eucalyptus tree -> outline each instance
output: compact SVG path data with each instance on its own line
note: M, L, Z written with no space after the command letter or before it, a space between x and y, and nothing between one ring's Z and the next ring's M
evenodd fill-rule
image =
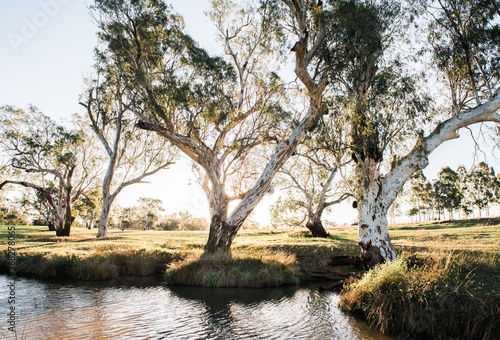
M458 174L449 167L444 167L438 172L438 177L434 183L434 187L435 197L438 207L438 211L439 217L441 208L448 210L450 219L453 219L453 211L458 209L461 205L463 197L463 194L460 187L459 177ZM444 216L444 210L443 213Z
M163 202L159 199L152 198L148 197L140 197L138 200L139 205L138 208L139 214L138 218L141 223L140 227L144 230L152 229L156 226L154 225L160 220L161 214L164 210L163 206Z
M354 205L358 210L358 232L364 260L370 265L383 261L395 259L396 255L388 234L387 214L403 185L412 172L401 178L401 171L405 166L398 157L408 150L409 143L415 131L421 129L431 118L430 105L431 99L420 90L418 76L410 72L399 55L393 52L395 42L401 43L406 16L400 2L382 1L331 1L328 16L327 39L319 51L318 65L328 74L331 85L329 91L342 106L339 110L347 119L350 129L348 141L355 165L356 188Z
M69 236L74 217L72 209L73 202L93 189L100 172L100 159L94 155L93 139L85 136L82 130L69 129L56 123L32 106L26 111L10 106L3 106L0 111L0 120L1 130L0 141L4 155L10 159L10 166L17 172L16 176L7 179L0 183L0 189L9 184L18 185L35 190L38 198L48 207L50 212L49 223L54 225L57 236Z
M79 198L73 205L73 210L77 213L81 223L84 224L86 229L90 229L94 228L95 223L97 219L98 215L102 210L102 205L101 192L96 184L95 188Z
M296 57L296 74L309 93L309 109L287 136L278 143L260 174L256 173L247 187L232 193L225 190L232 174L238 171L251 151L274 139L275 130L281 131L288 114L282 108L284 86L276 73L268 70L276 64L273 54L275 46L273 40L278 29L273 6L269 3L260 4L255 1L247 1L238 4L231 1L213 1L210 16L219 31L219 38L225 49L225 57L211 57L183 32L182 20L160 0L129 1L123 0L98 0L92 8L95 12L100 30L99 36L103 46L126 70L124 76L131 85L132 94L141 106L133 112L139 117L138 127L155 132L169 141L194 161L205 173L204 187L208 197L211 219L209 237L205 250L209 252L229 250L233 240L241 225L271 187L271 183L277 171L291 155L307 130L312 130L323 105L321 96L326 86L326 79L316 80L310 76L308 67L322 39L321 33L316 37L307 34L311 11L301 1L285 2L294 20L290 25L299 39L293 49ZM230 214L227 207L232 199L242 199Z
M456 173L457 173L459 180L460 189L463 196L461 203L461 210L466 217L473 213L473 198L471 194L470 185L470 179L469 174L465 166L461 165L457 169Z
M422 215L423 211L427 213L427 219L430 219L431 214L433 210L434 204L434 198L433 194L432 185L427 179L421 170L414 173L411 177L409 183L410 189L409 187L410 203L412 204L418 215L418 221L420 222L423 220Z
M321 118L314 133L308 135L297 149L294 156L290 158L280 170L281 177L278 185L284 193L271 208L271 214L275 223L298 225L304 224L310 230L313 237L324 237L328 235L323 226L322 219L323 213L333 206L342 202L351 197L353 190L349 178L349 168L350 158L346 152L345 142L345 120L338 116L328 115Z
M481 162L468 173L466 178L468 183L468 192L472 206L478 208L480 218L482 210L486 210L486 214L489 215L489 206L493 203L497 201L499 184L498 179L495 174L494 169L489 167L485 162Z
M449 112L442 112L439 117L434 114L432 100L425 92L417 78L411 71L415 63L426 59L422 56L418 59L399 58L395 50L408 50L402 39L411 23L414 12L403 7L404 3L389 1L331 1L328 23L326 43L320 51L319 65L329 72L331 85L340 95L344 94L345 112L351 123L350 143L357 170L358 186L357 199L359 226L358 231L363 258L370 265L395 259L396 254L388 233L387 212L405 183L415 171L425 168L428 164L428 155L446 141L458 137L458 129L475 123L487 121L500 121L500 99L498 85L498 63L492 63L498 56L498 42L493 34L488 34L475 44L482 49L470 51L483 63L483 73L479 72L476 76L484 78L482 91L475 91L470 77L460 84L468 98L480 97L472 107L469 100L462 100L459 106L454 108L451 101ZM473 16L470 8L466 6L460 17L443 16L443 11L434 16L424 16L422 20L428 20L430 30L434 29L436 22L447 22L451 25L458 25L458 20ZM441 46L455 46L461 38L450 33L441 42ZM483 22L473 22L475 26L493 26L498 15L486 15ZM433 49L434 64L437 74L444 73L440 63L442 56ZM460 59L447 60L458 68L462 64ZM456 69L449 76L460 77ZM486 91L489 83L492 91ZM490 9L490 4L482 3ZM404 47L397 49L397 44ZM422 66L429 68L427 63Z
M107 233L111 208L117 197L124 189L134 184L145 183L146 178L170 167L178 156L177 150L171 146L169 142L153 133L138 129L135 124L136 118L132 111L137 109L135 99L124 77L123 65L106 51L96 50L96 77L88 82L88 87L80 103L86 109L88 117L88 123L101 144L108 158L107 170L102 182L101 194L102 202L97 237L106 237Z
M329 210L334 205L340 203L352 195L344 188L343 181L338 179L340 170L338 165L316 151L304 156L297 155L293 157L281 168L280 173L283 174L280 185L281 189L285 193L280 196L275 204L271 208L271 213L273 221L281 224L304 225L309 229L313 237L326 237L329 235L324 228L322 221L322 217L324 212Z

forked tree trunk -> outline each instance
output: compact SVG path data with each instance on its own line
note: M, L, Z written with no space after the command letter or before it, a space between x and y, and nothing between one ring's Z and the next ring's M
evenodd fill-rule
M61 221L62 227L60 231L60 235L57 236L68 237L70 237L71 227L76 217L72 216L71 205L71 198L68 198L66 204L64 217L62 223ZM70 197L71 188L66 191L68 192L67 193L68 197Z
M65 218L64 225L60 236L67 237L69 237L70 236L71 228L73 222L75 218L72 216L70 216Z
M59 220L59 219L55 221L55 224L56 236L63 236L63 233L64 223L62 219Z
M227 224L224 219L222 220L217 216L212 217L210 226L209 237L204 250L208 253L229 252L233 241L238 231L240 226L232 226Z
M358 163L357 170L360 180L358 201L358 233L363 262L365 266L372 267L377 264L396 259L396 252L391 242L388 232L388 221L387 217L390 206L394 201L404 180L396 183L387 182L385 178L381 177L378 168L378 162L367 157L366 159Z
M398 161L384 177L378 173L376 161L368 159L367 163L362 160L362 164L358 164L357 176L360 181L361 192L358 196L360 200L358 205L359 213L359 235L362 252L369 266L381 262L394 260L396 255L387 231L387 213L390 206L394 201L403 185L417 169L424 169L429 163L427 156L432 153L435 149L446 141L458 138L458 129L477 123L489 121L500 123L500 114L496 114L500 107L500 89L497 89L495 94L490 101L470 110L460 112L447 120L437 125L433 132L426 137L418 140L412 151Z
M328 234L324 228L322 223L320 219L319 220L315 219L310 219L306 224L306 226L310 231L313 237L328 237Z
M73 222L75 218L69 213L66 211L64 216L56 221L55 222L55 226L56 236L62 237L66 237L70 236L71 228Z
M225 252L229 252L233 240L240 226L229 225L227 222L229 200L225 192L223 187L218 180L207 193L208 195L211 218L208 241L205 246L205 251L208 253Z

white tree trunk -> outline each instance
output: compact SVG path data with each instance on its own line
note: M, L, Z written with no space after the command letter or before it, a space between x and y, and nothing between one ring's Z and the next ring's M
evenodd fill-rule
M375 192L369 192L371 198L363 199L359 207L359 225L358 229L359 243L362 249L362 257L364 262L369 266L388 261L392 261L396 259L396 252L392 244L388 233L387 208L388 202L381 198L374 198Z
M380 175L378 169L378 163L368 157L366 160L359 162L357 170L360 181L360 201L358 205L358 230L359 244L362 250L362 257L365 264L369 267L382 262L396 260L396 252L390 240L388 232L388 222L387 217L390 206L394 202L399 188L394 195L395 189L391 183L387 183Z
M359 207L359 228L358 233L363 256L367 258L367 265L373 265L380 262L391 261L396 258L396 253L390 239L387 228L387 211L396 198L403 185L416 170L425 168L429 162L427 156L447 140L458 138L457 130L475 123L490 121L500 123L500 116L497 112L500 108L500 90L497 90L494 99L471 110L462 112L438 125L428 137L420 139L412 151L400 160L396 166L385 176L380 175L378 171L379 164L369 158L358 163L358 176L361 188Z
M106 237L107 235L109 220L109 216L112 204L116 196L111 194L111 184L113 180L115 172L116 167L117 155L117 145L118 141L117 139L113 153L108 154L110 158L107 171L103 180L102 187L102 200L103 204L99 221L98 232L97 237ZM119 135L118 131L116 135Z
M97 237L106 237L107 235L108 228L109 222L109 217L114 197L113 197L109 195L105 195L107 196L103 196L103 204L101 213L99 221L98 232Z

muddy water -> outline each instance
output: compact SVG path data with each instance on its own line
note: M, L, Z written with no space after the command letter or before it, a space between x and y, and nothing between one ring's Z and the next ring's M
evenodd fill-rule
M245 289L210 289L186 287L166 287L159 278L131 279L122 279L104 283L80 282L50 282L19 278L15 283L16 332L19 340L24 332L25 339L309 339L347 339L369 339L388 340L393 338L369 329L365 323L343 313L338 307L339 295L331 292L321 292L313 288ZM0 338L15 338L8 329L8 299L10 278L2 275L0 279Z

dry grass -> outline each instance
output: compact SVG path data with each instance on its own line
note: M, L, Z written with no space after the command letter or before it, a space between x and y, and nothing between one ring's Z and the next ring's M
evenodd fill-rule
M73 227L71 238L57 237L45 227L22 226L16 228L16 248L18 256L18 274L48 277L60 277L67 276L76 278L97 280L124 275L148 275L160 273L171 267L169 275L173 277L174 268L187 268L190 262L207 264L201 258L208 235L204 232L110 230L107 238L99 239L95 237L96 231ZM308 231L273 230L242 230L237 236L233 244L232 260L242 261L241 259L261 261L264 268L265 266L262 256L273 256L277 262L285 264L293 271L297 269L297 262L303 258L325 264L333 255L359 255L356 227L339 227L328 230L330 238L311 238ZM467 251L488 257L492 253L498 253L500 246L500 219L478 219L474 220L401 225L391 226L390 233L399 254L414 253L422 254ZM7 227L1 227L6 231L0 233L0 252L7 252ZM0 261L0 269L5 272L8 266L3 257ZM204 281L199 279L200 285L209 285ZM225 282L221 275L219 282Z
M185 260L172 264L166 273L166 279L168 283L172 284L202 286L207 287L249 287L253 288L274 287L278 287L284 285L294 285L300 282L300 274L296 264L296 260L295 256L284 253L271 253L267 252L251 253L247 253L240 251L229 254L218 254L189 256Z
M498 250L487 255L479 252L428 252L417 257L404 254L400 260L379 266L364 275L361 279L352 281L343 291L341 305L347 311L360 313L375 327L383 332L396 333L406 331L425 339L496 339L500 331L500 254Z
M367 273L360 280L353 280L342 292L342 306L345 310L362 314L375 327L384 332L397 333L404 331L409 332L418 338L427 339L497 339L500 331L500 218L486 218L481 219L409 224L392 226L390 231L393 242L400 255L399 261L382 265Z
M391 226L390 231L392 241L396 247L406 251L420 250L429 251L473 251L494 252L500 250L500 218L483 218L481 219L461 220L451 221L405 224Z
M55 236L44 227L21 226L16 228L17 273L21 275L48 278L65 277L86 280L104 280L124 275L142 276L165 273L170 283L209 286L256 287L275 286L286 284L296 284L299 280L298 259L311 258L325 262L334 255L357 251L356 241L346 239L344 233L352 233L353 230L339 230L336 236L324 239L314 239L293 231L281 230L245 230L238 235L233 243L232 256L202 256L208 232L149 231L132 231L110 230L107 238L97 239L93 230L73 228L72 236L64 238ZM0 270L7 273L8 267L5 255L0 260ZM6 254L7 250L6 242L1 242L0 251ZM6 231L0 237L8 240Z

